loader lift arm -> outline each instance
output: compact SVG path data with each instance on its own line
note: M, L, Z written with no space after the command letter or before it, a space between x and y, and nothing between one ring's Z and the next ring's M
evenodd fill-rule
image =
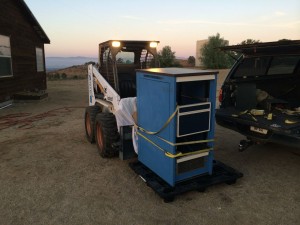
M102 76L94 65L90 64L88 67L88 76L89 96L89 105L92 106L96 104L96 102L101 105L103 105L107 107L113 113L116 109L117 110L120 99L119 95ZM101 91L103 95L103 99L97 98L96 98L94 90L94 87L97 85Z

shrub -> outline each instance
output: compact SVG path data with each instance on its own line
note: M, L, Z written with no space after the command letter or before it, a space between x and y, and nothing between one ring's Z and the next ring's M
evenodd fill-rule
M53 79L53 75L49 73L47 75L48 80L52 80Z
M61 76L62 79L67 79L67 74L66 73L62 73Z
M60 79L60 74L59 73L55 73L53 76L54 79Z

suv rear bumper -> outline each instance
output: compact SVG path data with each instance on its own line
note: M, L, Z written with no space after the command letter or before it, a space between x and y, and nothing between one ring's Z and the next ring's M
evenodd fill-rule
M233 117L231 113L227 113L231 110L219 109L216 113L216 121L219 125L224 127L238 132L254 140L262 142L271 142L283 144L295 147L300 148L300 122L298 125L286 126L275 126L277 121L263 123L259 121L254 121L251 117L247 118L246 115L244 118L240 117ZM264 134L252 131L250 127L260 128L258 129L268 131ZM260 120L264 120L264 118L260 118Z

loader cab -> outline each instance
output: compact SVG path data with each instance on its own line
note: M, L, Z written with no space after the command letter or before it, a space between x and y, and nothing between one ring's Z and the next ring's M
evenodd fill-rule
M108 82L115 90L119 94L121 98L132 97L136 97L136 84L135 69L144 69L156 67L159 67L158 62L157 56L157 52L156 48L159 42L157 41L129 41L111 40L99 44L99 71Z

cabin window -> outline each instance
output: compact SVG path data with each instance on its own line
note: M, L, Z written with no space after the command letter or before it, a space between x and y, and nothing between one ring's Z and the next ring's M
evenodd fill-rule
M118 64L134 64L134 52L120 52L116 55L117 63Z
M298 55L295 55L291 56L274 56L267 74L269 75L288 74L292 74L299 63L300 59L300 56Z
M43 72L44 70L44 58L43 49L41 48L36 48L36 60L37 68L37 72Z
M12 70L11 50L10 43L10 37L2 35L0 35L0 77L4 77L11 76L13 75Z

